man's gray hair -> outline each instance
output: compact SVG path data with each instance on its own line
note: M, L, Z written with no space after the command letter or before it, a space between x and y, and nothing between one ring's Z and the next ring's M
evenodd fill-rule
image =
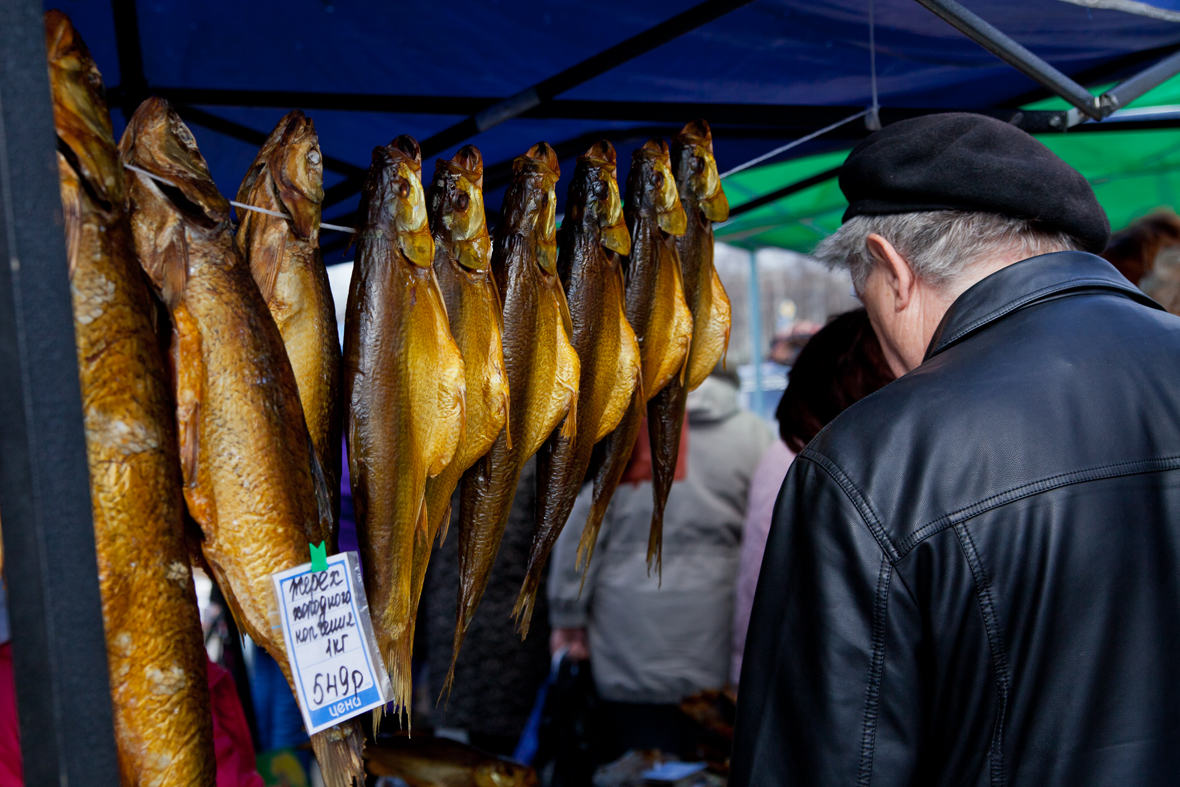
M868 236L875 233L882 236L909 262L916 276L931 286L943 291L953 288L956 282L973 264L1016 251L1025 258L1057 251L1080 249L1080 243L1065 233L1046 231L1036 227L1029 221L992 213L944 210L884 215L860 215L852 218L819 245L813 255L830 267L844 267L849 269L857 293L861 293L874 263L867 246Z

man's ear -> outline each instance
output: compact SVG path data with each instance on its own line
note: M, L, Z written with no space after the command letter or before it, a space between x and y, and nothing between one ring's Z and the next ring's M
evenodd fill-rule
M892 295L893 304L896 311L901 311L907 308L916 294L917 280L907 260L898 253L891 243L879 234L873 233L866 240L867 247L883 277L886 288Z

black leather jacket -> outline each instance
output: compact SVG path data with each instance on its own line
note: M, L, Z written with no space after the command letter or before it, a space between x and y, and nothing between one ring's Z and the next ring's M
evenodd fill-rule
M1180 785L1180 320L1165 313L1095 255L1067 252L1027 259L987 277L959 297L945 316L921 366L843 413L798 456L782 488L763 563L742 669L731 785L1027 785L1031 787Z

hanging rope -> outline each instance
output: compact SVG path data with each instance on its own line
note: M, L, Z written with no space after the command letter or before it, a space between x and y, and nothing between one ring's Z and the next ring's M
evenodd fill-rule
M865 109L837 122L809 134L759 156L735 167L720 175L722 179L767 160L795 147L810 141L848 123L868 115L871 109Z
M230 204L240 209L251 211L286 219L289 218L286 214L259 207L241 203L233 200L229 200ZM147 170L131 164L123 163L124 167L170 187L180 188L173 183ZM355 233L354 229L338 225L321 222L319 228L350 233Z

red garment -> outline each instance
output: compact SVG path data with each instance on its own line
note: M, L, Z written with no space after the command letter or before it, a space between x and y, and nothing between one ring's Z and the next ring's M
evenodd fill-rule
M652 459L647 417L644 417L632 453L620 483L637 484L644 481L652 481ZM687 463L689 450L689 420L686 412L681 432L679 452L673 481L683 481L687 476Z
M23 787L23 782L15 692L12 664L11 643L0 644L0 787Z
M264 787L264 783L256 768L255 754L249 729L233 679L227 670L209 661L207 667L213 717L213 728L217 767L217 787Z
M213 728L217 767L217 787L264 787L264 782L256 770L254 751L248 726L231 675L225 670L209 661L207 666L213 716ZM0 787L23 787L23 781L10 642L0 645Z

